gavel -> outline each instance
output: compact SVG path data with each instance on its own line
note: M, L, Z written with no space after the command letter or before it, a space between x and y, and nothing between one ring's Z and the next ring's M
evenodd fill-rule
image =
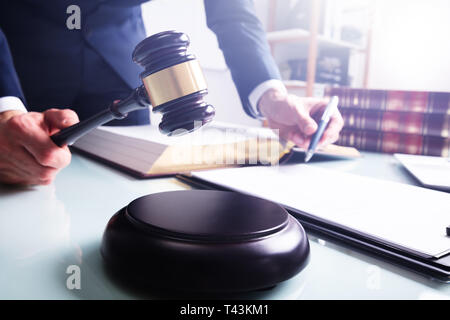
M144 84L133 90L129 96L122 100L111 103L108 108L89 118L62 130L50 137L57 146L70 145L93 129L114 119L124 119L129 112L152 106L152 111L163 114L159 127L160 132L169 136L179 135L194 131L212 120L215 114L214 107L204 102L204 96L208 93L207 85L200 66L195 56L187 52L190 41L186 34L174 31L166 31L151 36L143 40L135 47L132 57L134 62L145 68L140 77Z

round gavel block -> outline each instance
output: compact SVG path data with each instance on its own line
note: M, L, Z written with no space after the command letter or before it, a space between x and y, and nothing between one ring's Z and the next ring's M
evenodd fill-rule
M177 135L192 131L211 121L215 114L215 109L204 101L204 96L208 93L206 82L199 64L194 55L188 53L189 39L186 34L174 31L166 31L148 37L137 45L133 53L133 60L144 68L141 77L148 94L154 112L161 112L163 117L159 127L161 132L167 135Z
M301 225L280 206L267 200L232 192L204 190L191 190L159 193L138 198L114 215L109 222L104 233L101 250L107 266L118 276L130 283L146 287L170 290L204 292L231 292L248 291L270 287L290 278L302 270L307 263L309 255L309 245L307 237Z

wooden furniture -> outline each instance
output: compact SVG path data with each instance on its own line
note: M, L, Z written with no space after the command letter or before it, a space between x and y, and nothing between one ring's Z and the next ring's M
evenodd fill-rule
M320 44L340 48L346 48L364 53L364 70L362 87L368 88L368 80L370 60L370 55L372 35L372 14L370 14L367 33L367 40L365 46L359 46L353 43L334 39L325 36L319 33L320 8L324 4L322 0L312 0L310 11L310 21L309 30L297 28L275 31L277 3L280 0L269 0L269 10L267 26L267 36L273 54L277 45L285 43L306 43L308 46L307 69L306 81L290 80L284 82L288 89L293 88L306 88L306 96L313 96L316 79L317 58Z
M182 190L149 194L134 200L111 218L104 233L101 250L107 266L116 279L145 292L164 290L201 293L246 292L269 288L296 275L306 266L309 260L309 243L305 232L300 223L281 206L267 200L233 192L214 190Z

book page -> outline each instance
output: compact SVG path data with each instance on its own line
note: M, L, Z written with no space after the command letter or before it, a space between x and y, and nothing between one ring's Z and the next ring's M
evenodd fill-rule
M74 147L90 154L146 176L175 174L188 172L196 170L202 170L260 164L271 165L278 163L279 159L289 151L278 140L265 135L249 137L238 132L227 132L206 130L206 134L201 131L179 137L167 137L159 133L155 126L135 126L131 127L103 127L94 129L75 143Z
M168 137L161 134L156 126L149 125L143 126L111 127L104 126L99 129L135 138L143 139L168 145L208 145L232 143L240 141L245 141L252 138L279 139L273 130L263 127L251 127L216 121L213 122L190 134L179 137ZM327 155L335 157L354 158L362 157L357 149L350 147L345 147L332 144L316 151L317 155ZM293 151L303 153L306 151L295 147Z
M168 137L160 133L157 127L149 125L141 126L109 127L100 127L93 130L78 140L73 146L92 155L135 172L142 176L164 175L182 173L198 170L203 170L259 164L266 165L273 165L278 164L279 160L291 150L294 144L280 142L277 136L270 128L246 127L217 122L206 126L192 133L177 137ZM361 156L356 149L336 146L328 146L325 150L317 151L318 156L322 154L333 156L356 157Z

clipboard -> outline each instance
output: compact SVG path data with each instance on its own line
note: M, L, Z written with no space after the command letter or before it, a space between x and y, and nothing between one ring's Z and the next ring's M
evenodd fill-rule
M426 254L421 254L404 246L395 245L378 237L350 228L338 223L333 223L328 220L291 207L284 206L294 217L298 219L307 230L313 234L325 239L334 241L351 247L362 252L389 262L402 267L431 279L449 283L450 281L450 252L445 253L438 257L434 257ZM198 188L215 189L233 191L237 190L190 175L178 175L177 177L188 184Z

